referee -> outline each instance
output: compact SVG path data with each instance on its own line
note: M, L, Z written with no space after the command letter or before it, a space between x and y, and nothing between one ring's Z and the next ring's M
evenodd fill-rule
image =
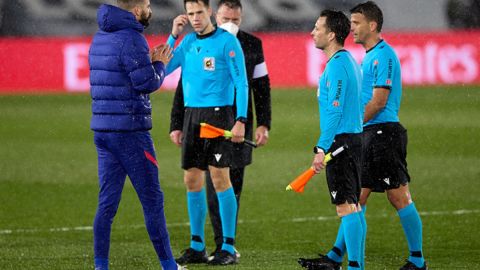
M344 236L349 263L348 270L361 269L361 253L363 229L358 205L360 194L361 153L362 149L362 134L361 83L362 78L360 68L349 52L344 49L344 43L350 31L350 22L346 15L340 11L324 10L320 15L311 34L315 43L316 48L321 49L329 60L319 81L317 96L319 106L321 135L314 149L315 156L312 165L317 174L325 168L328 187L332 204L336 205L336 211L341 220L339 231ZM309 259L299 258L298 263L308 269L330 269L334 270L341 269L341 265L332 261L326 256L321 255L320 258ZM326 152L333 152L341 147L348 148L332 160L325 166L324 161Z
M184 0L186 13L176 17L173 22L172 32L167 43L173 45L189 22L195 32L187 34L175 49L173 58L167 66L166 73L170 73L178 67L182 67L182 82L185 111L182 133L182 167L184 171L184 180L187 190L187 200L191 238L190 245L176 261L180 264L207 263L214 265L225 265L238 263L234 247L235 241L237 210L237 202L230 178L229 170L232 163L234 143L243 143L247 118L248 96L248 84L243 51L238 39L223 29L215 27L211 21L212 11L208 0ZM208 208L204 184L206 171L210 172L219 203L219 209L222 226L223 241L220 252L216 253L212 260L208 260L205 244L204 227ZM223 129L231 129L232 135L231 141L222 137L211 139L203 139L199 137L201 122L206 122ZM234 103L237 109L234 113Z
M362 185L360 200L362 211L360 215L365 228L363 238L366 238L367 225L365 219L366 203L371 192L386 192L391 205L396 209L408 243L410 255L400 270L424 270L428 269L422 253L422 222L410 194L409 187L410 177L408 173L406 160L407 148L407 130L400 124L398 114L400 107L402 93L401 68L399 60L394 50L386 41L381 38L381 32L383 21L383 15L381 9L372 1L359 4L351 9L351 29L355 43L360 44L366 49L366 55L362 63L363 76L362 89L362 105L365 106L363 140L363 164L361 181ZM345 251L345 237L340 231L333 247L325 257L336 265L340 265ZM363 245L361 259L364 260L365 247Z
M249 87L249 96L247 120L245 127L245 139L253 140L253 105L255 108L257 126L255 133L255 139L258 146L266 145L268 138L268 132L270 128L271 120L271 111L270 82L263 52L262 43L260 39L246 32L239 30L242 20L242 6L240 0L219 0L216 16L216 24L237 36L245 55L245 61ZM252 148L243 144L234 144L234 152L232 162L230 169L230 177L238 205L239 206L240 199L243 183L245 167L252 163ZM207 194L209 214L213 228L216 248L211 255L220 252L223 240L222 237L222 226L219 212L218 201L209 172L206 172ZM181 146L183 133L182 131L184 116L184 99L181 79L176 90L171 113L170 136L171 140L176 144ZM241 256L236 250L236 257ZM249 97L253 95L254 101Z
M398 114L400 107L402 92L401 69L400 62L393 48L381 38L381 32L383 21L383 15L381 10L372 0L358 5L351 9L352 25L352 31L355 43L360 44L365 48L367 53L363 61L362 66L364 77L362 89L362 102L365 106L364 121L364 161L362 175L362 189L360 201L365 210L368 197L372 192L386 192L391 205L396 209L408 243L410 254L405 265L399 269L404 270L427 269L422 250L422 222L411 196L409 188L410 177L408 173L406 160L407 150L407 130L400 124Z

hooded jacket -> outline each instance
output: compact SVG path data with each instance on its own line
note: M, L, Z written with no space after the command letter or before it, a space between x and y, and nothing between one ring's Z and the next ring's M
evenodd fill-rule
M97 19L99 30L94 37L89 52L90 77L92 105L91 129L95 131L144 131L152 128L151 107L149 94L160 88L165 76L164 64L158 61L151 63L148 44L143 34L144 26L139 23L131 12L109 5L102 5L97 11Z

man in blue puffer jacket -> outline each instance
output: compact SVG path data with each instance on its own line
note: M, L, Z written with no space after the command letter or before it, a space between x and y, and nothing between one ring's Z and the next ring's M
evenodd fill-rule
M158 171L153 142L149 132L152 127L150 98L148 94L158 90L164 80L165 66L173 56L170 46L160 45L150 51L147 43L142 33L152 14L149 0L117 0L118 6L103 5L98 9L97 19L100 29L94 37L91 45L89 54L92 112L91 128L94 132L94 139L98 154L99 194L97 213L94 222L94 258L96 270L107 270L110 241L111 225L118 208L125 179L128 174L142 204L146 227L163 269L178 269L172 254L164 213L163 195L158 178Z

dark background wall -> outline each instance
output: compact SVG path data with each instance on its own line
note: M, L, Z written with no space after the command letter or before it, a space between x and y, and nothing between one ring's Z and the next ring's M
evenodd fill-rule
M115 0L0 0L0 35L7 36L44 35L91 35L97 30L96 19L96 10L101 3L114 3ZM463 28L478 27L480 23L480 0L378 0L377 2L384 11L385 15L385 30L432 30L445 29L449 27L459 27ZM364 0L243 0L245 18L243 24L243 28L250 31L298 31L307 32L311 30L316 19L321 10L327 8L334 8L348 12L351 7ZM150 34L170 32L172 18L184 11L182 0L151 0L152 9L154 13L152 24L146 31ZM211 5L215 8L217 1L213 0Z

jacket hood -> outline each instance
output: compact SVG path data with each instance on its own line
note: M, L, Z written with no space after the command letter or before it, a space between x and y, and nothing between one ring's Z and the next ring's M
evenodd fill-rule
M125 29L133 29L139 32L143 32L144 28L142 24L139 23L131 12L122 9L108 4L104 4L99 7L97 14L97 22L101 30L107 32L113 32Z

